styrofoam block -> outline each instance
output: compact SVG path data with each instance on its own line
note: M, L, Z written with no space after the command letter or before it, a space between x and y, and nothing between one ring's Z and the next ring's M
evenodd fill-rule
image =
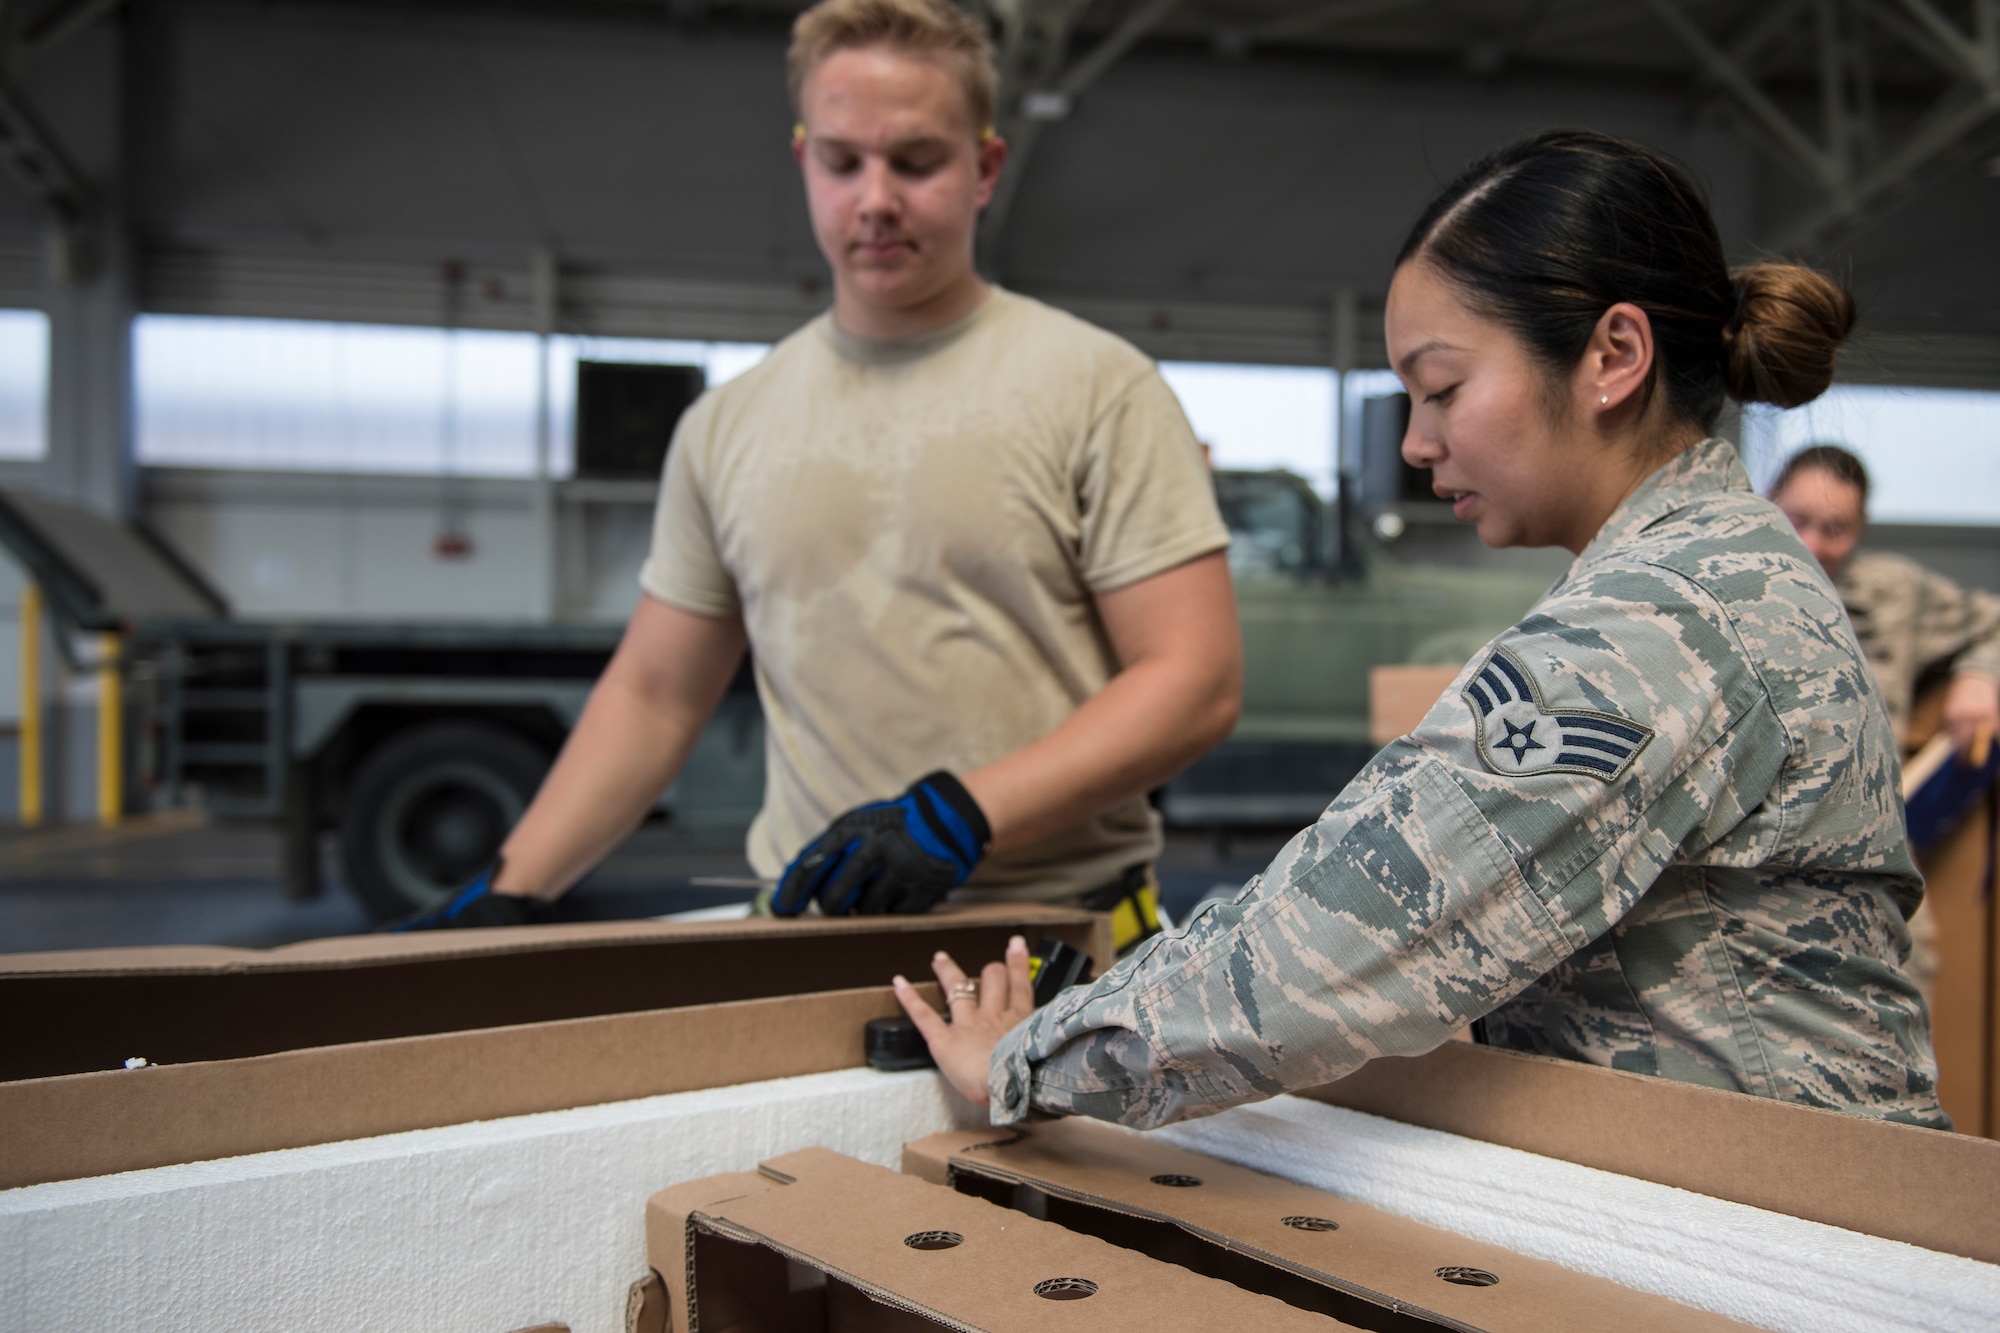
M646 1197L674 1183L754 1166L759 1160L813 1144L894 1168L904 1142L966 1123L969 1109L928 1072L893 1075L858 1069L0 1191L0 1329L39 1333L62 1329L235 1330L421 1330L425 1333L498 1333L558 1320L578 1333L615 1333L623 1327L625 1290L645 1269L643 1214Z
M850 1070L0 1192L0 1330L79 1328L357 1330L493 1333L561 1320L578 1333L615 1333L622 1325L624 1288L644 1271L643 1202L655 1190L814 1144L894 1167L905 1141L980 1119L933 1075ZM1786 1333L1884 1329L1989 1330L2000 1307L2000 1268L1305 1100L1282 1098L1155 1132L1180 1145L1469 1236Z
M1880 1333L1885 1330L1990 1331L2000 1326L2000 1267L1299 1098L1281 1098L1153 1132L1179 1146L1324 1190L1366 1205L1783 1333Z

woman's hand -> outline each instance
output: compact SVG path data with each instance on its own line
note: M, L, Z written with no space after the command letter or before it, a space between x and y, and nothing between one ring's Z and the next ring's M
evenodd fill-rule
M1996 732L2000 732L2000 682L1978 671L1961 671L1954 677L1945 701L1943 723L1958 751L1976 764L1984 759L1978 739L1983 735L1989 744Z
M1034 1011L1027 944L1021 936L1013 936L1007 945L1004 962L988 963L976 980L969 979L949 955L941 951L932 958L933 970L947 998L951 1017L949 1023L918 995L912 984L900 974L893 979L894 993L925 1039L940 1071L959 1092L977 1105L988 1105L988 1070L994 1049L1005 1034Z

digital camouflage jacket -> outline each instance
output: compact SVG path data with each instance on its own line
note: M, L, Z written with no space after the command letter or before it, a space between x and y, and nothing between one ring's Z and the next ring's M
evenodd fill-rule
M1900 966L1922 884L1905 839L1889 722L1838 599L1779 511L1753 493L1732 445L1711 439L1680 455L1645 481L1529 615L1479 653L1415 731L1389 746L1231 902L1212 903L1181 931L1158 937L1091 986L1070 989L1002 1039L989 1070L994 1123L1076 1113L1146 1128L1338 1078L1379 1056L1422 1054L1480 1017L1491 1044L1872 1116L1943 1128L1926 1009Z
M1975 671L2000 681L2000 595L1963 587L1897 554L1860 551L1849 559L1836 581L1837 590L1849 614L1863 652L1875 674L1897 736L1905 734L1919 678L1933 668L1948 664L1954 670Z

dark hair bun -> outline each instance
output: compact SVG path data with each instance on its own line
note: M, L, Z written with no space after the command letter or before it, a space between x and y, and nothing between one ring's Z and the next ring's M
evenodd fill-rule
M1832 382L1838 348L1854 327L1856 316L1853 300L1836 281L1808 267L1779 263L1759 263L1736 271L1732 278L1739 300L1737 315L1725 325L1722 333L1725 378L1730 396L1742 402L1768 403L1784 408L1797 407L1821 395Z

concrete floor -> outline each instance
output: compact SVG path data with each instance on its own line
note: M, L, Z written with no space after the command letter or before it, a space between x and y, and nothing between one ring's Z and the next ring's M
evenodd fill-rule
M205 944L263 947L314 937L364 933L374 924L342 885L330 843L327 847L327 892L314 902L289 903L281 890L277 829L259 824L210 824L188 815L141 818L110 832L82 825L32 831L0 828L0 953L157 944ZM642 828L565 900L565 916L579 921L638 918L743 900L747 889L698 886L696 878L747 875L739 832L700 834L667 826ZM1172 834L1159 868L1164 903L1177 918L1217 887L1232 891L1275 855L1290 831L1269 831L1219 841L1199 832Z

